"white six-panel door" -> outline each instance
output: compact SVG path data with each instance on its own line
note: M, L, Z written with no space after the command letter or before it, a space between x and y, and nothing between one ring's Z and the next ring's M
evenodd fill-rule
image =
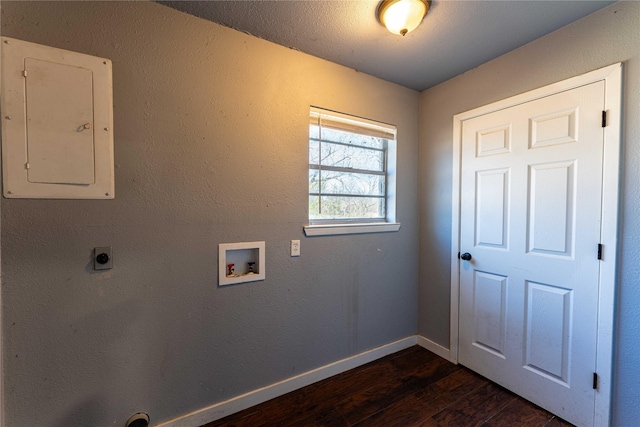
M594 402L593 375L596 370L596 353L598 320L599 262L597 257L601 228L602 197L603 131L601 120L605 97L605 84L601 81L467 120L462 123L460 217L460 251L471 255L471 260L460 263L459 362L526 398L580 426L594 424Z

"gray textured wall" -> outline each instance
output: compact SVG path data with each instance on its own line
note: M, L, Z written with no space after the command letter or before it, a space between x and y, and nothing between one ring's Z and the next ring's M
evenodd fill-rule
M428 90L421 94L420 133L420 248L421 252L419 334L449 347L449 320L451 225L452 135L453 115L617 62L624 62L623 132L622 139L623 144L620 246L617 292L618 303L616 333L613 406L615 426L628 427L640 425L640 340L640 312L637 307L640 300L640 268L637 260L640 256L640 133L640 2L619 2L581 20Z
M418 237L418 93L372 77L148 2L2 2L2 35L107 58L113 60L116 199L111 201L2 200L2 248L5 405L7 426L120 426L135 410L149 411L155 424L415 333L417 329ZM308 238L301 233L307 214L308 112L310 104L395 124L398 128L398 219L402 226L398 233ZM217 243L266 240L267 278L264 282L217 288ZM91 248L106 245L113 246L115 269L97 274L91 269ZM289 239L301 239L302 257L289 258Z

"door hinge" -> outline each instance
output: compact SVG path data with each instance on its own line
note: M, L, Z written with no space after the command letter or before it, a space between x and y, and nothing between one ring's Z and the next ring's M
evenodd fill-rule
M593 383L592 385L594 390L597 390L598 386L598 377L597 373L594 372L593 375Z
M28 163L25 163L25 169L29 170L30 168L30 163L26 162Z
M27 75L27 71L26 69L22 71L23 78L24 76L26 79Z
M602 113L602 126L603 128L607 126L607 112L603 110Z
M598 260L602 260L603 245L599 243L597 249L597 258Z
M459 251L458 253L458 258L459 260L461 255Z

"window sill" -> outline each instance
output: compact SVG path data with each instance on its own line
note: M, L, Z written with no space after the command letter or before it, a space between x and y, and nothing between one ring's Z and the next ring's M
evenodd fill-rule
M357 224L334 224L308 225L304 226L304 232L307 237L318 236L336 235L355 234L370 233L395 232L399 230L401 225L400 223L361 223Z

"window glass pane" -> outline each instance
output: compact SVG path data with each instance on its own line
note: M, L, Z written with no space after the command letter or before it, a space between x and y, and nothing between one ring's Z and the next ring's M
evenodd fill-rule
M310 133L310 138L313 138L318 139L319 137L319 126L311 124L309 129Z
M318 197L310 197L310 209L309 214L311 219L358 219L362 218L371 219L382 219L385 217L384 206L384 199L380 198L352 197L321 196L321 213L318 212L317 203L318 205Z
M356 195L368 195L385 196L385 179L384 175L376 175L335 171L323 170L320 173L310 177L310 192L318 192L312 190L311 186L317 187L318 181L316 181L320 175L320 193L325 194Z
M324 142L322 144L321 161L323 165L333 166L343 168L348 168L377 171L384 171L384 152L353 146L335 144Z
M316 169L310 169L309 172L309 193L319 193L320 191L320 171Z
M319 203L320 197L318 196L314 196L310 195L309 198L309 218L318 218L320 217L319 210L320 205Z
M319 157L319 148L320 144L318 141L314 140L310 140L309 143L309 163L314 165L318 165Z
M323 126L321 134L322 141L329 141L355 145L380 149L384 149L384 139L354 133L346 132L342 130L336 130L324 127Z

